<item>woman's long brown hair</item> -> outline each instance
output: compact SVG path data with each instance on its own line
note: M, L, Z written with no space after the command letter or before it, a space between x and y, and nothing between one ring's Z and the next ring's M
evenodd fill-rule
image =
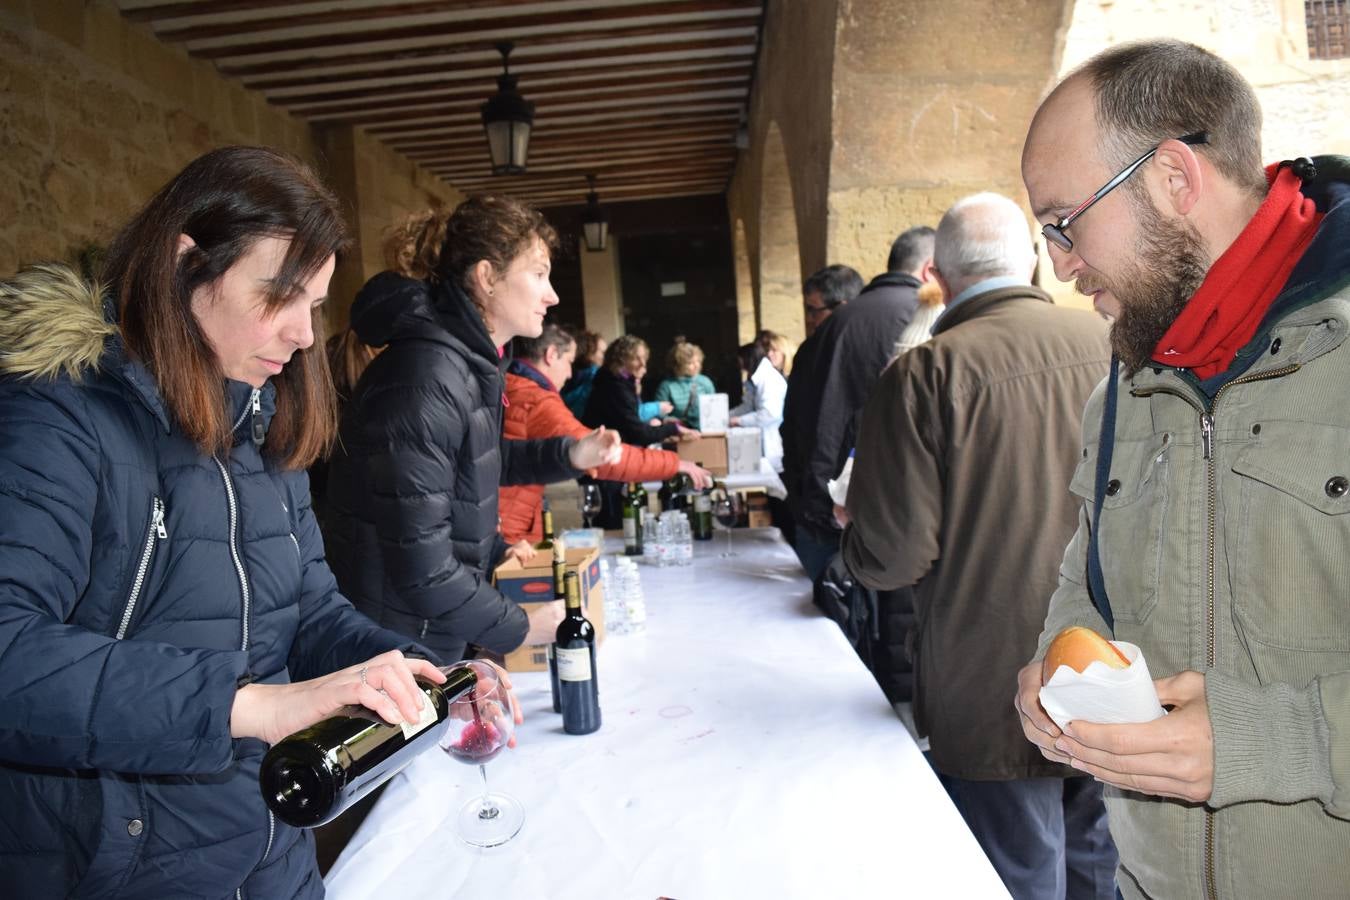
M101 275L117 301L123 338L130 353L149 369L178 428L206 455L228 452L233 443L233 418L223 387L225 375L192 310L192 297L197 288L209 289L259 238L272 237L290 240L288 251L264 301L267 312L278 311L330 257L346 249L348 239L337 199L303 163L274 150L256 147L225 147L200 156L162 188L113 240ZM262 451L285 468L304 468L317 459L331 441L337 426L333 385L323 344L322 310L314 311L314 345L296 351L282 372L270 379L276 390L276 410ZM179 254L179 235L187 235L196 245Z

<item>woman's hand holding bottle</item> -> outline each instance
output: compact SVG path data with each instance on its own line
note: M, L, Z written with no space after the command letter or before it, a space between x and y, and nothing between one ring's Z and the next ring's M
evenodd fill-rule
M230 726L232 737L253 737L272 744L293 733L329 717L345 706L354 705L370 709L392 725L419 721L425 697L414 678L421 677L435 684L444 683L445 675L429 661L405 657L399 650L391 650L359 665L354 665L319 678L288 684L248 684L237 690L231 712Z

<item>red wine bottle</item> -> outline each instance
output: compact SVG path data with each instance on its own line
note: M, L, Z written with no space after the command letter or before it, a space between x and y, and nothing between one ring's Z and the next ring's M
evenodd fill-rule
M420 753L435 746L450 713L451 703L477 685L477 675L467 667L449 671L446 683L437 686L418 678L427 705L423 709L423 718L417 722L393 726L365 707L348 706L342 712L282 739L267 751L258 777L265 802L284 823L308 829L329 822L389 778Z
M559 693L565 733L581 735L596 731L601 726L601 715L598 697L594 627L584 615L581 608L579 576L576 572L566 572L566 616L557 629L554 649L558 671Z

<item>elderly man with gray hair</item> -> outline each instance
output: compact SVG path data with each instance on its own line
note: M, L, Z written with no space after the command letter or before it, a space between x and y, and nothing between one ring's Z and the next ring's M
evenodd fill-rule
M878 592L913 587L917 623L910 641L915 663L915 716L919 731L931 740L931 759L954 801L1014 898L1113 898L1116 855L1108 833L1099 784L1047 759L1026 741L1005 692L1040 633L1065 546L1076 525L1075 504L1066 488L1080 457L1080 416L1090 394L1108 371L1107 326L1091 312L1058 307L1030 281L1036 263L1027 218L1013 200L985 192L958 201L944 216L937 231L934 261L946 308L934 326L933 339L898 358L882 375L863 412L847 506L851 521L842 538L844 560L860 583Z

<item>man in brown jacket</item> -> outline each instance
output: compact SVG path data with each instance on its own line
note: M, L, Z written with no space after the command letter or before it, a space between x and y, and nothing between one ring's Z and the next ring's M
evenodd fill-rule
M1065 488L1078 460L1081 414L1088 397L1107 372L1109 352L1104 322L1090 312L1060 308L1029 282L1035 259L1025 215L1010 199L986 192L961 200L946 213L937 232L935 264L947 307L935 326L932 340L908 352L886 370L864 409L847 505L851 521L843 536L844 561L862 584L879 592L914 586L917 623L913 640L916 725L931 739L931 757L960 811L1014 897L1112 897L1116 854L1108 836L1099 785L1049 761L1026 741L1004 692L1039 635L1064 550L1076 522L1074 502Z

